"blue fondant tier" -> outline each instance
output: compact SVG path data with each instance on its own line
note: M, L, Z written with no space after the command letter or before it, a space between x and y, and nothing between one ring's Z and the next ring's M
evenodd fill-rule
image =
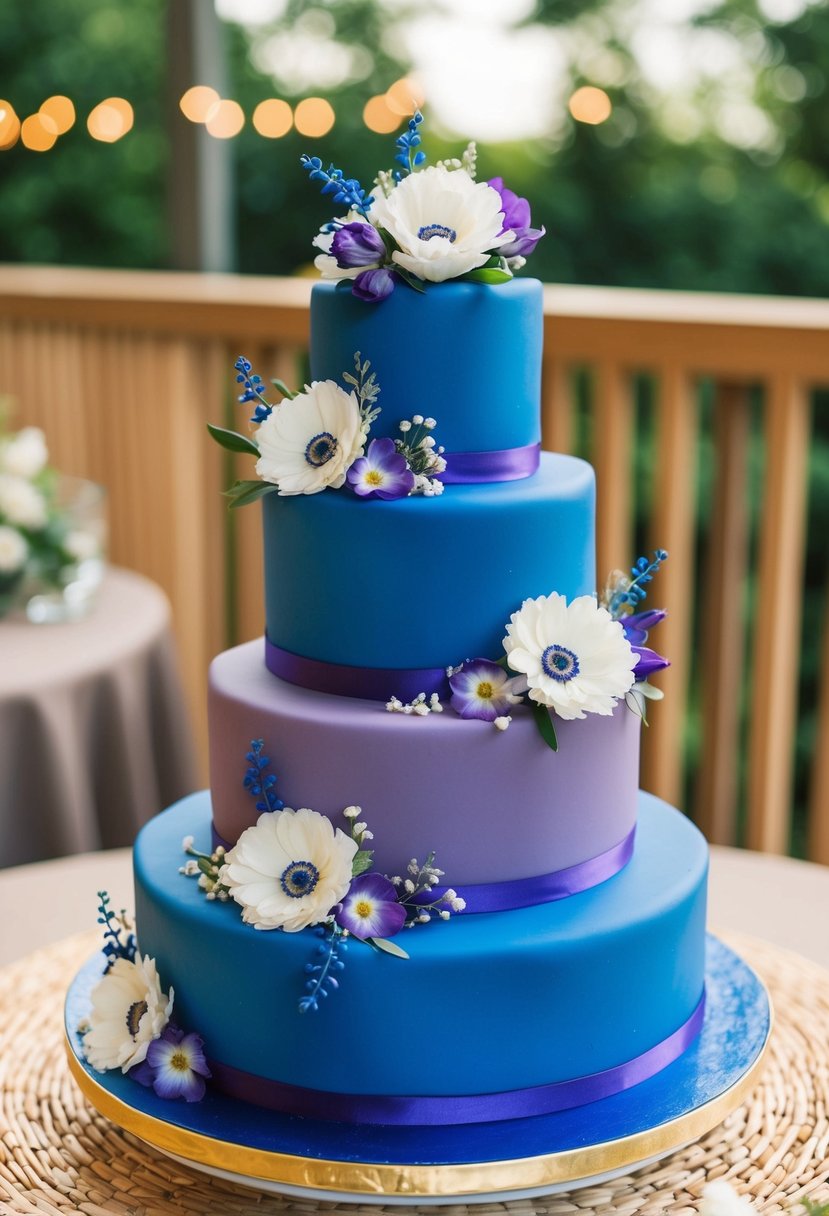
M141 832L135 850L137 932L141 951L156 958L163 983L175 987L175 1021L202 1034L209 1059L257 1077L328 1093L388 1095L467 1095L498 1093L559 1082L613 1068L648 1051L677 1031L692 1016L703 992L707 846L689 820L651 795L642 794L634 857L623 871L596 888L551 904L508 912L458 916L405 931L399 940L411 958L393 959L357 942L351 943L339 988L315 1013L299 1014L296 1005L319 940L313 932L258 931L242 923L238 906L207 901L194 879L179 875L182 836L194 835L197 848L209 850L211 807L207 792L191 796L151 821ZM519 806L504 815L504 833Z
M327 491L311 496L284 497L272 493L263 499L267 634L272 643L295 654L332 663L371 668L441 668L474 657L498 657L508 618L528 598L557 591L569 598L595 592L594 525L594 474L589 464L569 456L543 453L538 473L523 480L486 485L450 486L437 498L412 497L389 502L361 500L346 492Z
M457 282L429 285L424 293L402 287L379 305L367 304L353 296L349 287L328 283L316 284L312 290L310 359L312 380L340 380L344 371L353 372L355 351L369 359L381 389L381 414L372 428L372 436L398 436L398 422L418 414L436 418L435 440L449 452L502 450L537 443L540 439L540 391L542 336L542 285L536 280L519 278L497 286Z

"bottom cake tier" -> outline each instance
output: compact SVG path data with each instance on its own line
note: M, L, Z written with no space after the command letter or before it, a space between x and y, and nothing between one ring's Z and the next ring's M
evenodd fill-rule
M707 845L686 817L651 795L641 794L635 847L631 861L619 874L586 892L534 907L434 921L398 936L410 958L392 958L359 941L350 942L338 988L316 1012L300 1013L297 1004L320 941L315 932L258 931L243 923L237 905L206 900L195 879L180 874L182 837L193 836L197 848L210 851L210 794L191 795L143 828L135 847L136 925L141 953L155 958L163 984L175 988L175 1021L202 1036L217 1088L275 1110L353 1122L398 1123L461 1123L520 1117L571 1107L628 1087L671 1063L693 1041L701 1022L703 1004Z

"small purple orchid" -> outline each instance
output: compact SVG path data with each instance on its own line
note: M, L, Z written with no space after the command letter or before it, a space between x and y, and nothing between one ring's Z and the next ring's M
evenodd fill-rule
M634 670L634 675L637 682L646 681L654 673L670 666L670 661L653 650L642 646L634 645L630 648L637 657L637 661Z
M625 635L633 647L643 645L647 639L648 632L665 618L667 614L665 609L651 609L620 618Z
M330 254L335 257L338 264L343 269L376 266L386 258L386 248L382 238L376 228L371 224L358 221L354 221L343 225L334 232L330 247Z
M359 457L348 470L347 479L355 493L363 497L375 496L385 501L409 496L415 488L415 478L405 458L397 449L393 440L389 438L373 439L365 456Z
M355 277L352 284L352 294L364 302L375 303L382 301L393 291L398 279L397 273L387 268L373 268L364 270Z
M160 1037L149 1044L146 1059L129 1072L131 1078L148 1087L152 1087L157 1095L164 1099L184 1098L188 1103L202 1100L205 1092L205 1079L211 1076L203 1050L203 1040L195 1033L186 1034L176 1026L168 1024Z
M525 677L509 677L500 665L489 660L479 658L467 662L449 678L449 683L452 691L451 706L462 718L475 718L487 721L493 721L510 713L510 709L522 700L521 693L527 690Z
M399 901L397 892L390 880L377 873L369 872L357 876L352 882L346 895L335 914L336 923L360 940L392 937L402 928L407 916L406 910Z
M529 202L504 186L503 179L497 176L486 183L500 194L504 215L503 232L511 230L513 234L513 241L500 247L497 252L508 259L516 257L526 258L534 251L538 242L545 234L545 228L535 229L531 227L531 218Z

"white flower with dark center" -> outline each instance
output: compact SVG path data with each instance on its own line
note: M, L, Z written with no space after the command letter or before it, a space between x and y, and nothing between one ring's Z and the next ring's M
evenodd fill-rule
M256 432L255 439L261 453L255 470L263 480L276 484L281 495L314 494L328 487L337 488L343 485L349 468L363 452L365 441L363 421L355 393L347 393L332 380L311 383L304 392L275 406Z
M492 251L512 240L512 232L501 232L504 217L500 194L485 183L474 181L464 169L451 171L441 167L433 166L409 175L401 181L388 198L378 197L373 204L370 213L371 222L390 233L400 248L392 254L392 261L421 279L439 282L458 277L483 265Z
M15 477L28 478L36 476L46 466L48 455L44 433L39 427L25 427L0 445L0 470Z
M24 478L0 472L0 516L5 517L6 522L34 531L42 529L47 521L47 511L44 496Z
M119 957L91 993L92 1008L89 1017L90 1029L83 1039L85 1057L97 1071L119 1068L125 1073L133 1066L144 1061L149 1045L161 1035L168 1022L174 999L173 988L166 995L162 991L156 968L155 960L136 954L134 962Z
M15 573L22 568L26 561L29 549L26 541L15 528L0 524L0 573L7 574Z
M511 616L503 643L510 668L526 676L530 699L552 709L563 719L585 718L586 713L610 715L619 699L633 686L637 658L625 636L621 624L591 596L580 596L568 604L564 596L554 593L549 596L526 600L519 611Z
M296 810L286 809L262 814L256 824L243 832L233 849L228 852L219 880L230 889L231 897L243 908L243 920L258 929L280 928L294 932L323 921L346 894L351 883L353 858L358 849L357 842L334 827L327 817L307 808Z

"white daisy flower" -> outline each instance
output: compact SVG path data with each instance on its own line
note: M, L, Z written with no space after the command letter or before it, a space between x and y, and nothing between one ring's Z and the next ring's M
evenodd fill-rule
M501 196L484 182L475 182L464 169L451 171L441 167L433 166L405 177L387 198L377 196L369 214L372 222L389 233L400 247L391 257L395 263L422 279L439 282L455 278L483 265L493 250L512 240L512 232L501 232L504 217Z
M0 525L0 574L10 574L19 571L25 563L28 556L28 544L22 535L14 528L4 525Z
M0 473L0 513L8 522L30 530L38 530L44 527L47 521L47 512L45 500L42 494L23 477Z
M290 933L323 921L346 894L352 879L352 862L359 844L329 822L327 817L307 808L296 810L287 809L262 814L256 825L245 830L227 856L219 880L230 889L231 897L243 908L243 920L259 929L281 928Z
M4 442L0 448L0 468L3 472L17 477L29 478L36 476L46 465L48 458L48 452L43 431L36 427L26 427Z
M755 1211L749 1200L743 1196L739 1196L730 1184L723 1179L719 1179L706 1185L703 1190L703 1197L700 1209L700 1216L748 1216Z
M510 668L527 676L530 700L549 707L564 719L584 718L587 713L610 715L619 699L633 686L637 658L625 636L621 624L591 596L580 596L568 604L564 596L554 593L549 596L526 600L519 611L512 614L503 643Z
M84 1038L84 1052L89 1063L98 1071L119 1068L125 1073L133 1066L144 1061L150 1044L159 1037L167 1025L173 1005L174 993L172 987L167 995L162 992L154 959L136 954L134 962L119 957L91 993L92 1008L88 1018L91 1028Z
M278 486L280 495L313 494L328 487L339 488L344 484L348 468L364 452L365 436L358 400L354 393L347 393L332 380L311 383L304 392L275 406L256 432L255 438L261 454L255 470L262 479Z

